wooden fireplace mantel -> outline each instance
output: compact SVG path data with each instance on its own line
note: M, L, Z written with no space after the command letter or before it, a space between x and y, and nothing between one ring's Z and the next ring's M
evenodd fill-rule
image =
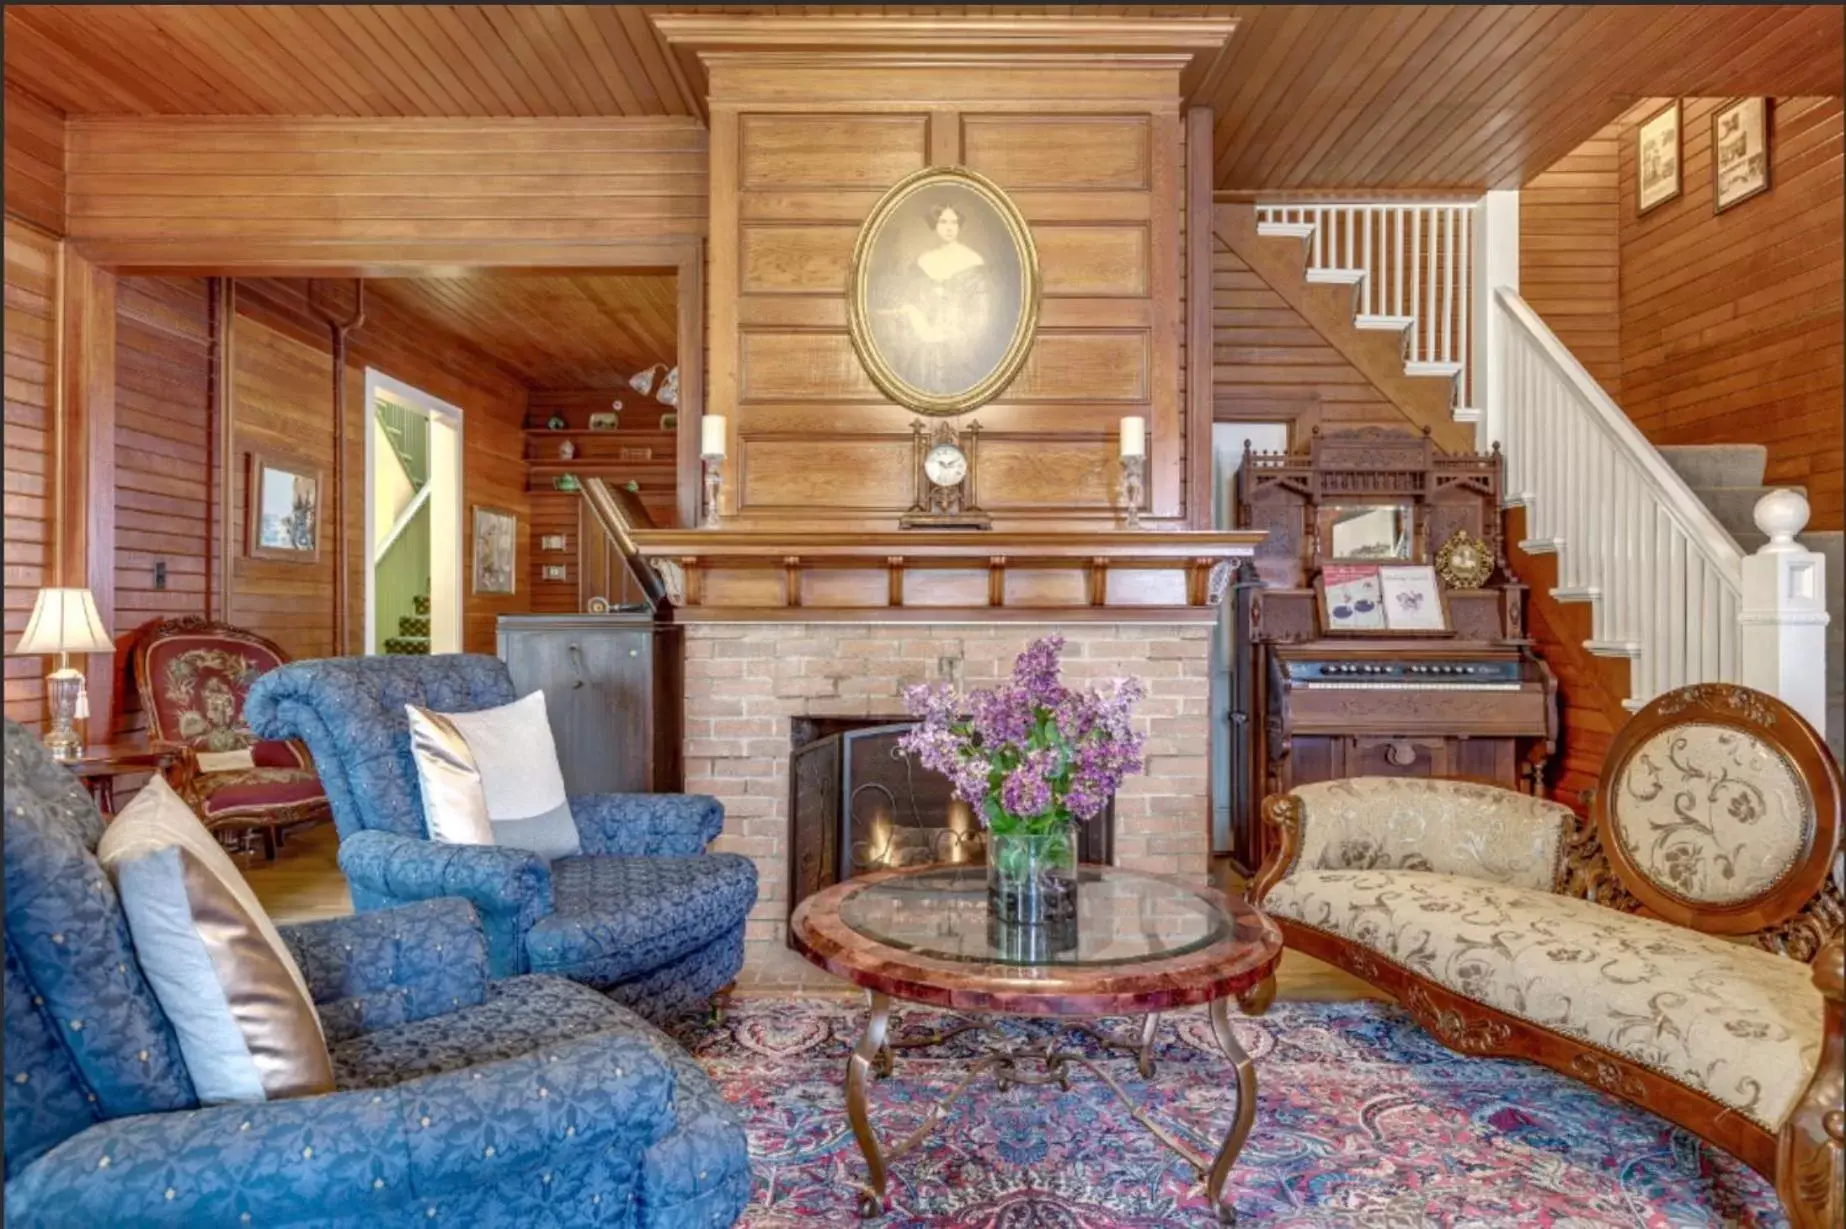
M945 530L859 533L636 529L629 534L637 557L660 573L679 621L787 619L798 609L801 619L852 618L1088 618L1121 621L1200 621L1223 593L1233 561L1252 556L1264 532L1000 532Z

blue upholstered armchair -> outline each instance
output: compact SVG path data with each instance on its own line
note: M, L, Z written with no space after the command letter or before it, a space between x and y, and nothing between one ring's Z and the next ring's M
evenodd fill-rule
M465 712L503 705L517 698L504 662L481 654L321 659L289 663L257 680L246 701L246 720L261 738L300 738L308 745L329 798L341 840L339 859L360 912L441 896L461 896L482 913L493 976L545 971L591 985L654 1021L701 1005L734 979L743 962L744 921L756 898L755 864L743 856L704 852L723 825L721 804L707 796L608 795L572 797L569 804L580 832L583 854L547 864L533 853L502 847L441 844L428 841L404 708L408 702L443 712Z
M689 1055L640 1018L591 989L551 976L524 976L490 983L485 940L472 906L458 899L436 900L283 930L315 998L333 1061L337 1091L321 1096L200 1108L173 1030L143 977L117 895L93 853L103 824L82 788L19 725L5 723L4 1155L6 1224L20 1227L309 1225L330 1229L418 1225L636 1225L680 1229L732 1225L750 1194L746 1139L734 1115Z

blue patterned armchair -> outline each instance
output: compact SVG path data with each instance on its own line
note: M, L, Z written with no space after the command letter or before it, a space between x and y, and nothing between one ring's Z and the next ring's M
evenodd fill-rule
M118 898L94 854L103 823L82 789L18 724L5 723L4 1159L6 1224L19 1227L312 1225L324 1229L441 1224L477 1226L653 1226L670 1229L732 1225L750 1194L746 1139L736 1118L692 1058L642 1019L593 990L556 977L529 975L490 983L485 941L473 908L463 900L436 900L283 930L314 996L333 1060L337 1090L324 1096L200 1107L169 1021L144 980Z
M722 828L723 807L709 796L597 795L570 798L584 853L548 864L531 852L501 847L440 844L427 839L404 707L409 703L449 713L501 706L517 698L505 664L493 656L453 655L319 659L289 663L258 679L246 698L246 721L260 737L305 740L327 791L341 840L339 859L359 912L449 895L470 900L482 914L492 975L547 972L591 985L656 1022L701 1005L733 980L743 964L744 921L756 898L756 867L744 856L704 852Z

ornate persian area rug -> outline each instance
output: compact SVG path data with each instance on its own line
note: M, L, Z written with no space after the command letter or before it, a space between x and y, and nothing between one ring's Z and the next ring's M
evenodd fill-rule
M1233 1018L1239 1040L1257 1062L1259 1106L1253 1131L1229 1181L1241 1225L1470 1229L1731 1226L1783 1229L1786 1223L1771 1187L1741 1163L1654 1116L1528 1062L1463 1057L1443 1048L1399 1008L1387 1004L1277 1002L1263 1019ZM842 1080L865 1014L857 999L763 997L736 999L721 1025L686 1024L677 1033L745 1118L756 1186L742 1224L758 1229L798 1225L1011 1229L1144 1229L1217 1224L1191 1168L1163 1147L1095 1076L1073 1066L1068 1091L1055 1084L998 1089L992 1079L978 1079L921 1145L891 1165L889 1213L860 1223L854 1197L866 1171L845 1114ZM1132 1060L1067 1032L1064 1044L1100 1060L1150 1114L1211 1155L1231 1120L1236 1086L1201 1010L1175 1014L1163 1026L1154 1079L1141 1082ZM894 1076L872 1084L870 1111L888 1153L960 1079L987 1042L972 1032L932 1048L898 1049ZM939 1032L954 1018L899 1004L891 1026L898 1041ZM1028 1044L1047 1036L1044 1024L1009 1020L1003 1025L1014 1040Z

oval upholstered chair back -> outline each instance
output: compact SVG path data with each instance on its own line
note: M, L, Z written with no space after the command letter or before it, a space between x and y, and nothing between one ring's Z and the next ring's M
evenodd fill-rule
M126 919L114 889L94 853L104 825L85 791L65 767L56 763L30 732L9 719L4 726L4 867L5 881L4 1012L5 1158L8 1176L95 1121L194 1107L197 1100L172 1028L139 969Z
M231 625L194 616L158 622L139 633L134 652L134 674L152 737L161 741L182 744L202 753L250 750L253 764L260 768L307 768L310 762L299 744L258 739L249 729L243 714L248 691L257 679L288 662L289 658L272 640Z
M1840 846L1841 776L1822 738L1801 716L1775 698L1735 684L1702 684L1669 692L1653 700L1624 725L1611 747L1596 794L1594 818L1602 847L1622 882L1642 905L1665 920L1714 934L1752 934L1780 925L1825 897L1835 904L1817 923L1837 930L1839 887L1830 877Z
M246 702L245 719L261 738L301 738L311 751L343 839L361 830L382 830L417 838L426 836L416 772L410 750L406 703L445 712L467 712L507 704L517 697L506 665L497 658L473 653L314 659L289 663L255 681Z

